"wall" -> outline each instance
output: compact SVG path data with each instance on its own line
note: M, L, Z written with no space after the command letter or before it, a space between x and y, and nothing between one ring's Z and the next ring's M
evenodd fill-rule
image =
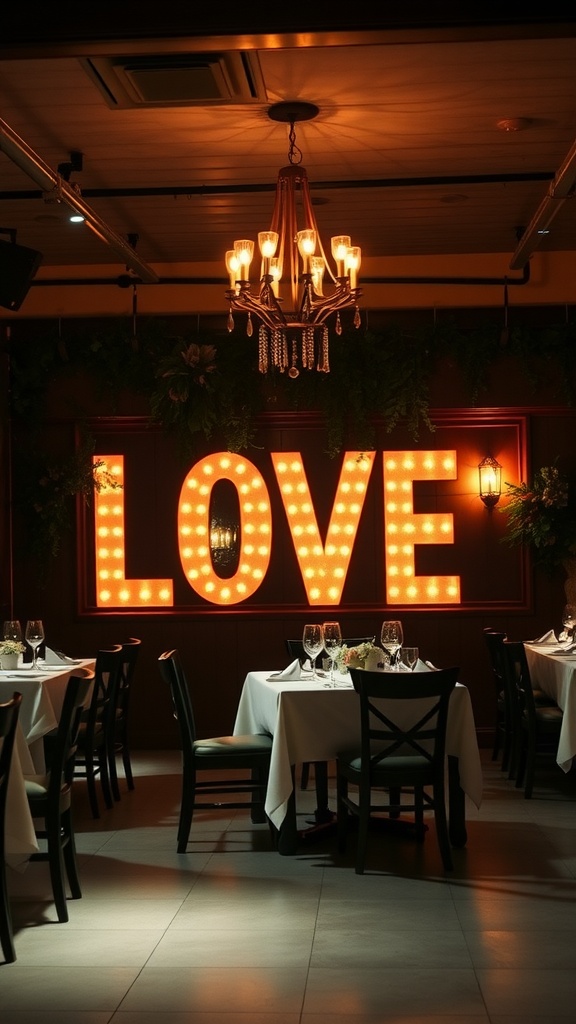
M143 640L133 711L133 746L170 746L177 742L168 695L163 691L155 660L164 649L179 647L190 671L200 732L217 733L231 730L244 676L250 668L280 668L286 661L284 638L298 636L311 613L300 588L289 537L283 531L284 515L270 474L269 451L303 451L321 522L327 523L338 465L325 456L323 427L312 417L304 424L279 414L262 418L250 456L268 476L280 538L269 577L254 602L232 609L208 607L197 600L191 607L179 567L175 521L179 488L186 470L171 441L144 427L130 450L138 482L128 498L129 568L130 576L173 575L179 596L174 610L92 614L83 592L91 572L76 544L81 532L71 529L45 581L38 578L27 556L27 539L17 527L14 582L14 615L21 618L44 617L48 642L75 655L92 655L98 648L133 635ZM463 681L470 686L481 741L490 745L494 713L494 693L482 637L484 626L505 629L512 638L531 637L558 623L564 601L562 576L525 575L524 559L501 544L504 520L497 512L489 516L472 490L471 475L482 453L477 439L462 453L468 483L419 495L437 508L444 502L455 513L458 540L455 550L463 580L463 608L401 608L407 642L417 643L426 657L438 664L459 664ZM559 456L574 470L573 434L574 410L558 403L544 388L536 398L511 363L491 379L483 401L487 430L505 408L526 418L530 463L536 467ZM387 612L381 577L381 470L375 475L358 542L359 553L339 616L345 635L376 635ZM68 451L74 438L74 427L87 416L93 425L104 415L108 424L111 414L105 397L94 393L88 380L73 379L66 394L60 381L51 383L49 412L44 431L55 451ZM434 409L467 409L466 391L456 367L445 366L430 385ZM125 395L114 415L118 435L122 435L122 419L147 415L146 403L136 395ZM390 434L379 428L377 451L413 445L402 426ZM26 434L21 425L14 441L14 459L26 459ZM4 618L10 605L6 573L3 580ZM205 450L219 450L217 434ZM26 330L22 324L19 343L25 344ZM422 446L437 444L424 436ZM483 411L467 408L472 417ZM320 609L313 619L327 617Z

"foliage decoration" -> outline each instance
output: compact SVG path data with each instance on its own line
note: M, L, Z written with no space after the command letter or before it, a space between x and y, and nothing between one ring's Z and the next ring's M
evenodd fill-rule
M531 484L523 482L517 485L506 483L508 503L498 510L507 516L505 541L511 546L526 545L534 551L535 562L549 571L576 555L576 494L574 486L555 464L544 466L535 472Z

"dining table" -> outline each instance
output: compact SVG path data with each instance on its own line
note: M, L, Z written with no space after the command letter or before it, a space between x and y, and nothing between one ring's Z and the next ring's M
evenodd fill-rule
M313 681L311 676L290 680L274 678L273 671L249 671L244 680L233 729L234 735L265 732L272 736L271 762L265 805L266 814L278 831L278 852L284 855L294 855L302 842L298 831L294 772L296 765L305 762L329 762L341 750L360 744L359 700L349 675L336 674L336 686L327 686L325 680ZM477 807L481 805L483 785L482 772L470 692L466 686L458 683L450 698L446 745L448 781L448 809L450 837L453 847L466 845L465 801L468 796ZM317 820L321 820L323 808L317 808Z
M562 709L563 715L556 757L557 764L566 773L571 769L576 752L576 651L571 644L562 644L554 638L552 640L524 642L524 646L532 687L540 689Z
M9 671L0 670L0 703L9 700L15 691L23 694L16 734L8 787L5 820L5 863L14 870L24 870L31 855L39 850L25 789L25 778L45 772L43 737L57 727L68 680L77 667L93 669L96 661L92 658L82 658L50 665L39 662L36 672L28 665Z

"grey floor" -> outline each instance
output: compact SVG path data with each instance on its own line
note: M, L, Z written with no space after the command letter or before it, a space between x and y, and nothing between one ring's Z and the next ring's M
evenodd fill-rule
M188 854L176 854L175 829L179 799L179 754L170 751L136 755L136 790L128 794L122 779L122 802L95 822L90 818L83 781L76 784L76 824L84 898L69 903L70 922L56 923L44 864L30 864L22 875L9 874L15 919L17 963L0 965L0 1013L2 1024L316 1024L541 1024L576 1020L576 779L554 768L527 802L490 760L490 751L483 751L485 790L481 811L468 808L468 847L455 854L455 870L448 876L442 869L432 824L422 846L405 837L376 835L371 843L366 875L356 876L353 869L354 839L345 858L337 856L331 836L305 847L297 857L282 857L272 849L267 826L253 826L245 812L205 812L195 821ZM298 795L303 827L314 805L313 791Z

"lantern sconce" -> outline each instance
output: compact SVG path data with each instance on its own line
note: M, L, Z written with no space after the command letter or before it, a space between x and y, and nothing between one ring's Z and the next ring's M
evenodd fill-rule
M479 497L489 512L493 509L498 502L501 496L501 476L502 466L491 456L486 456L479 464L478 468L479 476Z
M219 565L225 566L229 564L237 558L238 550L239 524L231 522L224 522L218 518L213 518L210 527L210 549L213 562Z

